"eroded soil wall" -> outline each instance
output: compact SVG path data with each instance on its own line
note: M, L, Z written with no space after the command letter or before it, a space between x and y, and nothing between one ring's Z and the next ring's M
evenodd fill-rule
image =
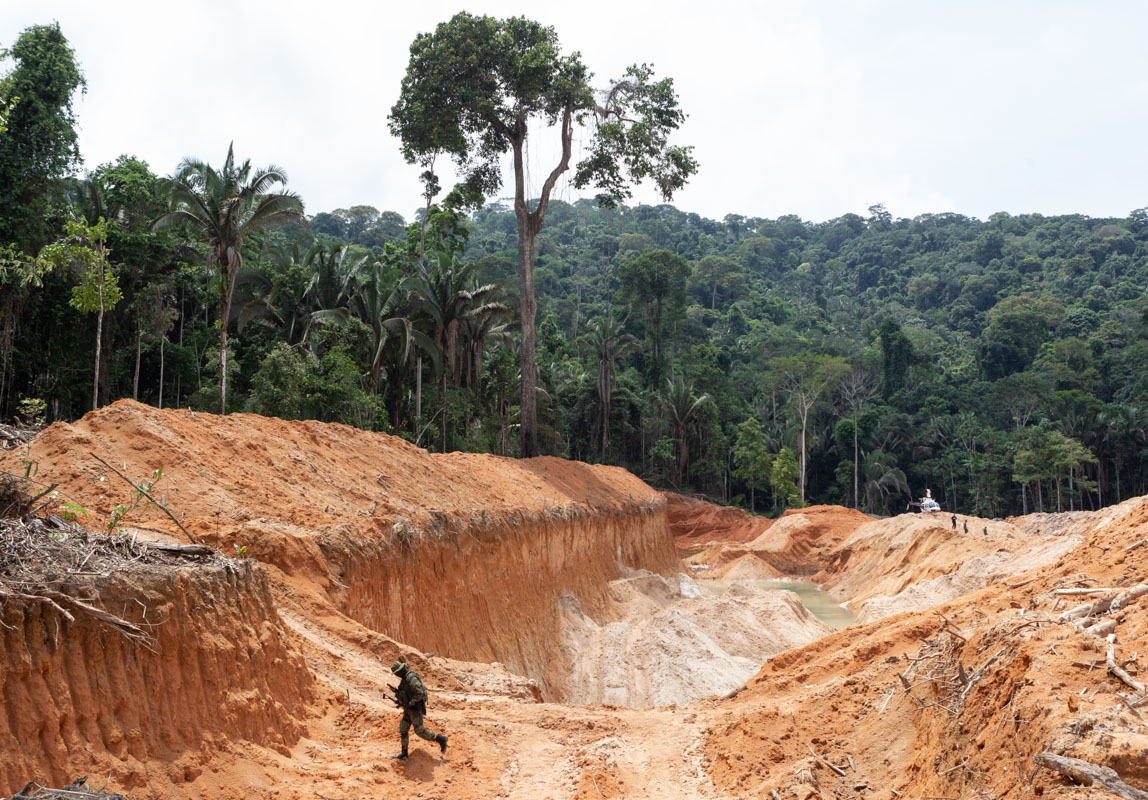
M98 597L96 604L150 630L150 649L139 646L86 615L75 612L72 623L49 605L9 601L0 608L0 796L16 791L31 779L48 786L64 785L80 774L109 775L126 790L154 781L180 783L196 778L210 758L230 740L249 742L285 751L304 733L305 706L312 701L313 683L302 657L288 644L262 571L248 561L222 565L150 569L130 576L115 575L79 589L77 596Z
M340 604L345 613L369 627L423 650L458 659L504 663L513 671L535 678L549 697L561 696L560 682L564 674L559 645L559 602L563 595L575 596L585 612L603 619L611 613L607 586L625 567L673 575L680 564L667 531L664 502L599 509L571 509L488 518L486 522L444 520L436 531L414 535L409 545L395 547L395 538L372 545L361 543L352 548L326 544L325 555L347 589L340 591Z

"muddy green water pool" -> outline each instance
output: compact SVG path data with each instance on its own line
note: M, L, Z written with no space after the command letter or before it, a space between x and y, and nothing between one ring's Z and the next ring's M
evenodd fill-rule
M836 600L813 583L804 581L756 579L739 579L735 581L720 579L695 579L698 585L718 595L723 594L733 582L745 583L769 590L788 590L797 594L806 608L821 621L837 629L841 629L853 624L856 620L852 612L838 604Z

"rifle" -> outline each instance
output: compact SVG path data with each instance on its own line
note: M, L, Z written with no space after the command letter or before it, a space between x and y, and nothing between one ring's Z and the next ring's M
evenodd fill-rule
M394 686L388 683L385 684L391 693L390 698L397 708L401 709L405 707L399 696L399 686L401 686L401 681L398 686Z

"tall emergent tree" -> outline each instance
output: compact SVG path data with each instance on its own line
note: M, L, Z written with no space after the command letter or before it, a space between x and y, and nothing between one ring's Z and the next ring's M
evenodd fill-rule
M73 52L57 24L27 27L7 54L15 61L15 68L0 81L0 110L6 117L6 131L0 133L0 242L13 242L26 253L34 253L52 238L49 201L57 180L67 175L80 162L72 103L74 92L84 86L84 79L75 61Z
M782 387L790 394L790 401L800 421L800 443L799 476L800 501L804 506L807 471L807 457L808 453L807 434L811 413L822 397L848 370L848 363L842 357L809 353L799 356L784 356L771 359L770 366L780 377Z
M237 165L233 155L233 146L229 145L227 156L221 169L217 170L206 163L190 157L182 161L171 181L170 212L156 221L156 228L184 223L209 246L208 265L215 263L220 270L220 414L226 413L227 328L237 275L242 267L241 247L245 236L293 221L303 221L303 202L296 194L284 191L272 193L274 187L287 181L285 171L275 166L253 170L249 159Z
M669 135L685 121L671 79L655 80L649 65L634 65L597 95L590 82L592 77L577 52L563 56L554 29L524 18L497 19L460 12L433 32L419 35L411 45L411 56L398 100L390 113L390 129L402 142L402 152L410 163L429 164L438 153L449 154L460 168L469 194L489 196L501 186L499 159L509 151L513 159L518 250L522 347L521 359L520 456L537 455L535 294L533 269L535 239L542 228L551 194L560 176L570 168L575 124L594 123L587 157L576 166L575 185L597 187L605 204L630 196L629 185L650 178L668 201L698 168L689 148L669 144ZM528 204L525 148L529 129L557 125L562 155L545 178L536 201Z

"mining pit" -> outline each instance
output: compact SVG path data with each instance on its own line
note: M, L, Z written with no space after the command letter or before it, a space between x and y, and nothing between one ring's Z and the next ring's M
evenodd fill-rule
M1096 512L990 521L968 517L969 535L926 513L874 520L850 509L822 506L790 512L773 521L655 490L624 470L545 458L524 461L458 453L434 455L394 437L331 424L165 410L121 400L72 424L53 424L0 466L18 480L29 462L37 467L29 495L55 483L55 504L0 520L4 547L0 565L0 796L33 784L64 787L83 774L133 797L282 798L409 796L453 798L902 797L1018 798L1029 792L1070 794L1066 757L1109 770L1134 791L1148 790L1148 741L1139 653L1148 651L1142 592L1148 501L1142 498ZM405 657L432 691L427 726L451 737L445 757L415 738L407 763L396 763L398 714L388 701L389 663ZM846 608L831 626L817 618L779 579L814 585ZM163 470L148 493L167 510L140 500L132 487ZM127 508L112 534L100 533L120 505ZM1096 606L1064 616L1084 600Z

